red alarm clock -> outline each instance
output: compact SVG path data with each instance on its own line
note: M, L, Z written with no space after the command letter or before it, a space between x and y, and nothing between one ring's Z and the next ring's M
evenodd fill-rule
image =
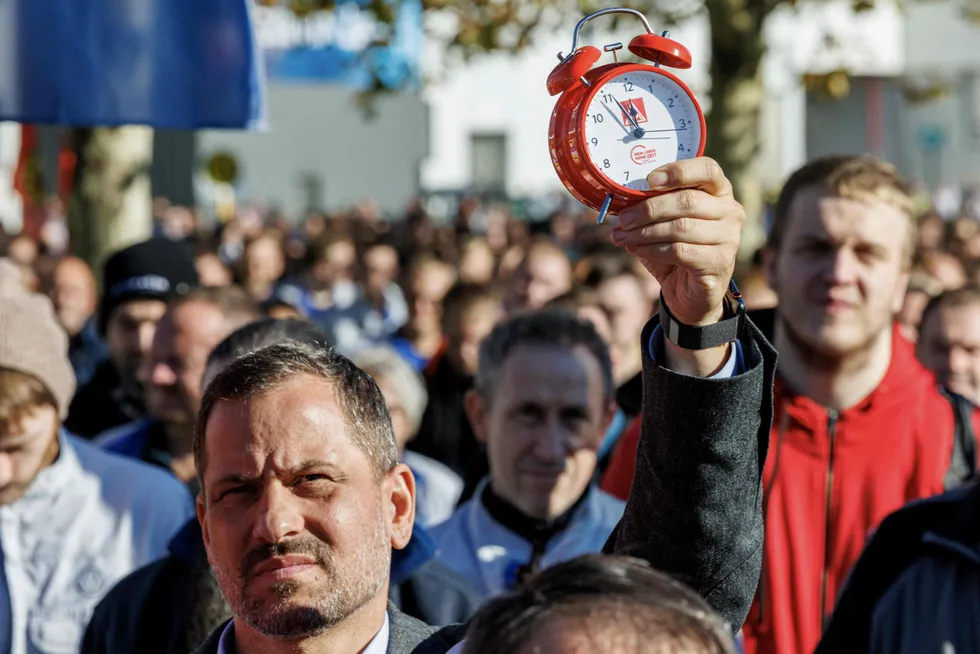
M653 170L673 161L701 156L704 150L706 134L704 114L692 91L679 79L662 67L682 69L691 68L691 54L682 44L668 38L669 32L654 34L644 15L634 9L610 8L586 16L576 25L570 55L557 54L560 62L548 77L547 88L552 96L560 95L552 114L549 130L549 147L556 172L568 191L584 204L599 212L599 224L609 212L614 214L658 193L651 190L646 179ZM652 65L618 62L615 52L623 48L622 42L606 45L604 50L613 54L614 62L596 66L603 53L591 45L577 47L580 29L593 18L613 13L625 13L637 16L647 31L631 39L628 48L636 56L651 61Z

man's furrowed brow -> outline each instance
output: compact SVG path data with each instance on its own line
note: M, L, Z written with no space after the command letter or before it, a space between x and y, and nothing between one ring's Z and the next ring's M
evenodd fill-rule
M320 459L308 459L296 465L267 473L275 477L295 477L314 471L320 472L335 477L344 475L342 469L334 463ZM220 477L211 484L216 487L258 484L264 475L247 475L240 473L232 473Z
M313 471L325 472L335 474L341 474L342 470L339 466L332 462L321 459L309 459L288 468L284 471L291 475L301 475Z

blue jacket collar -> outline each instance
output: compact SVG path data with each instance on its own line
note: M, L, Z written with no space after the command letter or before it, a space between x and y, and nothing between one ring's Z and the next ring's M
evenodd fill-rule
M436 542L420 524L416 524L413 529L412 536L407 546L401 550L393 550L391 566L391 585L399 585L435 556L436 550Z

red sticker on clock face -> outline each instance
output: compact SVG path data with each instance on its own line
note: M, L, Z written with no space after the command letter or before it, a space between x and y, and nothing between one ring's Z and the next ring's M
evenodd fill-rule
M652 164L656 163L657 155L656 149L645 146L640 143L632 148L630 155L631 159L635 164L640 165Z
M629 125L634 119L637 124L642 124L648 121L644 100L638 97L619 102L622 110L622 122Z

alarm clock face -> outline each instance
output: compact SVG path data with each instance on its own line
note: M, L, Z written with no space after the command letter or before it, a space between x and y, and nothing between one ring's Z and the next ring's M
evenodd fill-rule
M645 179L654 169L674 161L698 156L702 140L702 117L695 101L683 86L665 74L641 70L632 70L612 78L596 89L588 105L584 123L584 137L588 155L598 171L614 183L638 191L651 190Z

